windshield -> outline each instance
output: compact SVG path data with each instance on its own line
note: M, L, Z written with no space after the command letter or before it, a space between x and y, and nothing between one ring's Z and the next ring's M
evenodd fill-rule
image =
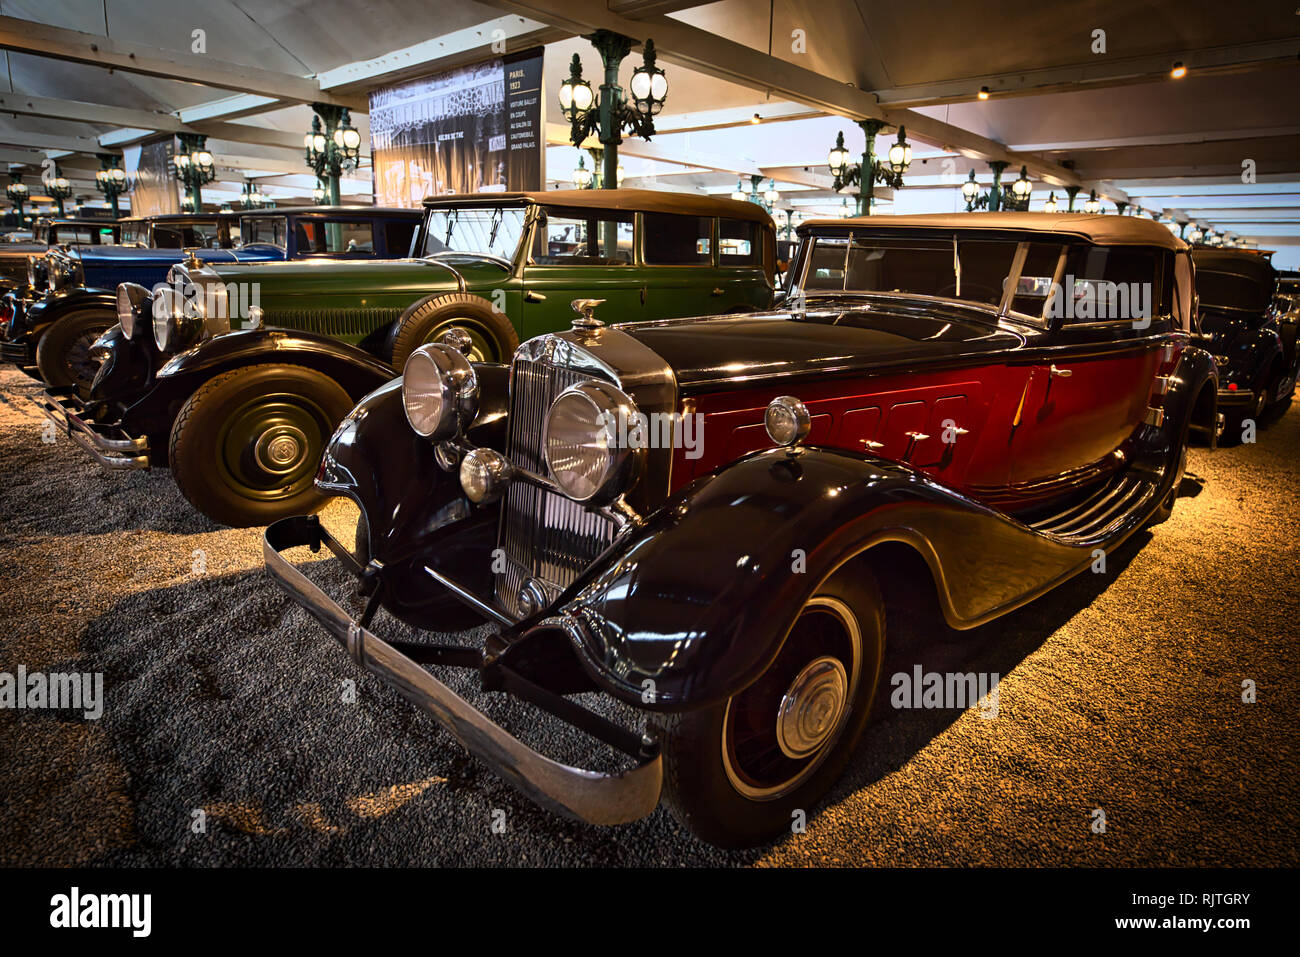
M1198 267L1195 278L1197 291L1200 296L1202 308L1230 308L1262 313L1267 309L1271 296L1267 285L1235 273L1214 272Z
M242 245L259 244L269 244L282 249L286 247L287 223L286 217L262 216L241 217L239 231Z
M131 246L145 246L148 239L148 222L135 222L121 225L121 244Z
M803 279L804 291L880 292L960 299L989 306L1001 305L1005 279L1009 275L1018 245L1015 241L854 237L815 237Z
M514 259L525 229L525 211L523 207L494 206L478 208L457 207L431 210L428 215L425 244L421 256L431 256L450 252L472 254L486 254L509 260Z

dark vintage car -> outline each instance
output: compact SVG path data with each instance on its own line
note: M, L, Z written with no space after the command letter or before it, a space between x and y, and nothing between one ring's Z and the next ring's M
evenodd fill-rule
M438 197L426 201L415 257L395 261L229 265L188 262L173 269L171 287L154 294L136 284L120 287L119 324L95 344L102 362L84 400L69 389L53 390L43 400L48 414L82 440L104 466L127 469L168 464L190 503L225 525L257 525L312 509L324 501L311 484L325 442L355 401L393 377L412 348L452 330L469 337L471 356L511 354L522 336L566 327L569 301L587 289L607 298L628 318L671 318L705 311L767 308L773 299L773 226L757 204L650 191L587 190ZM234 306L235 294L256 282L260 305L245 312Z
M1281 294L1278 275L1268 260L1259 254L1240 250L1196 246L1193 252L1202 331L1210 336L1210 348L1219 366L1219 406L1226 418L1224 437L1235 441L1241 437L1245 420L1256 421L1272 406L1290 398L1295 388L1299 357L1297 353L1297 319L1289 297Z
M77 220L73 219L43 219L36 222L31 240L27 242L0 243L0 293L25 284L28 277L28 260L31 255L40 256L52 245L112 245L118 241L120 227L116 221Z
M33 362L41 379L51 386L89 386L98 364L90 349L96 338L116 323L116 289L122 282L151 287L164 281L171 266L181 258L173 241L195 240L184 247L201 249L204 261L213 266L223 263L258 264L289 259L314 265L320 260L373 260L408 255L421 213L412 209L351 206L258 210L183 224L167 219L151 221L149 239L169 245L148 248L135 246L131 225L124 225L123 245L95 250L51 249L46 255L47 291L42 299L15 312L9 344L0 349L0 355L22 364ZM252 291L260 288L259 273L246 275ZM228 239L234 248L224 248Z
M1216 368L1193 331L1193 271L1187 246L1155 222L1110 216L991 213L840 220L805 224L781 311L612 326L620 311L586 300L572 329L524 341L507 366L472 362L452 342L423 345L407 362L403 377L363 399L332 437L316 480L323 493L349 497L361 510L354 549L333 539L312 515L283 519L265 531L268 572L345 647L356 663L390 683L512 784L553 811L604 825L648 815L666 787L669 802L694 833L719 845L749 845L788 831L797 812L810 810L846 766L876 696L884 643L931 610L960 630L977 626L1042 595L1171 510L1179 488L1189 430L1215 435ZM484 689L507 692L562 718L622 756L621 767L576 768L537 752L469 704L424 667L428 664L477 668ZM353 614L309 581L282 553L324 545L360 579L365 609ZM481 648L384 639L370 629L380 607L408 626L442 632L493 624ZM645 714L644 728L612 722L565 696L599 691Z

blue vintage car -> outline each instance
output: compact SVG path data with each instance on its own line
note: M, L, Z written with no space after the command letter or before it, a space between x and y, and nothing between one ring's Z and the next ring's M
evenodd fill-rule
M317 258L380 259L406 256L421 214L420 210L355 206L351 207L308 207L192 217L160 217L123 224L122 245L85 248L54 247L29 263L28 288L6 294L0 318L0 358L18 365L50 386L88 387L98 364L91 352L94 341L116 323L116 291L119 284L132 282L149 288L165 281L169 268L182 258L178 249L194 250L208 263L236 262L249 263Z

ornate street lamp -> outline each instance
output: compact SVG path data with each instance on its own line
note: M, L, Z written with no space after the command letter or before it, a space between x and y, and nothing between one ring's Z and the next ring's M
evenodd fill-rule
M975 177L975 170L971 170L968 179L962 183L961 190L966 203L966 212L972 212L977 209L985 209L994 212L1006 209L1021 211L1027 210L1032 184L1028 177L1026 168L1022 166L1019 178L1012 183L1010 187L1003 187L1001 183L1001 175L1010 164L1004 161L990 161L988 164L993 173L993 181L989 191L981 195Z
M750 198L743 188L742 180L738 179L736 188L731 195L731 199L738 201L745 201Z
M241 208L248 210L262 208L267 205L267 199L260 191L255 182L250 180L246 180L243 186L240 201Z
M875 158L874 147L875 137L886 124L881 120L870 119L858 122L866 137L865 149L860 164L849 165L849 152L845 146L842 131L837 134L836 142L828 154L828 165L834 177L833 187L837 192L850 185L858 185L858 214L870 216L874 182L897 189L903 185L903 175L910 165L913 147L906 141L904 126L899 127L897 141L889 147L884 163Z
M572 183L576 189L586 189L591 188L594 181L592 171L586 168L584 158L580 155L578 166L573 170L572 177Z
M118 157L111 154L100 153L97 157L101 163L101 170L96 173L96 181L97 187L111 205L113 215L115 219L121 217L119 197L129 189L128 180L124 170L120 167Z
M355 169L359 163L361 135L350 123L350 112L347 108L314 102L312 129L304 136L305 162L325 185L325 197L330 205L340 205L340 179L342 171Z
M73 196L73 188L70 182L63 175L60 168L55 165L55 176L46 182L46 191L56 201L58 215L61 217L65 215L64 201Z
M1084 209L1085 213L1094 214L1100 213L1101 209L1101 204L1097 197L1095 189L1091 190L1089 199L1084 204Z
M776 188L774 179L770 179L768 188L763 194L764 203L769 213L774 209L776 204L780 199L780 193Z
M326 195L326 190L325 186L320 179L317 178L316 185L313 189L313 200L316 205L322 205Z
M570 123L570 140L578 147L593 133L602 147L599 187L615 189L619 181L617 148L624 132L649 140L655 132L653 117L663 109L669 84L663 70L657 67L653 40L647 39L644 46L643 64L634 71L630 85L631 103L627 102L618 80L619 66L630 52L633 41L628 37L606 30L599 30L586 37L601 55L605 79L597 96L583 76L580 56L575 53L571 61L570 74L560 85L559 98L562 114ZM613 243L615 224L611 222L605 224L607 243Z
M1047 213L1055 213L1058 207L1054 195L1054 191L1050 191L1048 199L1044 204L1043 211Z
M1186 238L1188 242L1194 245L1202 242L1204 238L1204 232L1198 224L1193 224L1192 228L1187 234Z
M206 148L206 136L178 133L179 147L173 158L174 175L186 188L189 211L197 212L202 210L201 186L212 181L216 178L215 162L211 153Z
M7 197L14 204L20 225L21 225L24 213L24 205L29 195L29 188L22 181L22 174L14 171L9 171L10 181L6 188Z

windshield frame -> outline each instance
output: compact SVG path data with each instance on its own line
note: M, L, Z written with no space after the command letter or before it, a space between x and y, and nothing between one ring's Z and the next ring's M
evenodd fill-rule
M509 262L511 275L518 275L522 268L532 241L533 231L538 218L540 207L535 203L520 201L516 199L506 202L494 202L485 197L483 201L431 205L426 207L423 221L417 234L422 240L422 247L414 258L424 261L440 262L449 257L460 256L485 256ZM430 253L426 252L429 239L433 236L432 221L434 215L461 211L466 209L481 210L501 210L518 209L523 211L524 219L519 239L512 255L508 257L500 256L484 251L467 251L447 250L441 253Z

